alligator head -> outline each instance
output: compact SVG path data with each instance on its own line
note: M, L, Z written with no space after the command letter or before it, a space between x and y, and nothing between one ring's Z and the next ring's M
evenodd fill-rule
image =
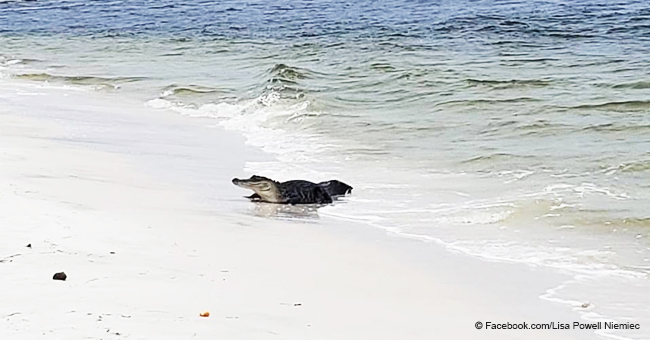
M254 175L247 179L243 179L233 178L232 183L240 187L241 187L253 190L259 197L261 201L271 202L274 203L278 203L282 201L281 193L280 192L278 186L279 183L268 178L261 176Z

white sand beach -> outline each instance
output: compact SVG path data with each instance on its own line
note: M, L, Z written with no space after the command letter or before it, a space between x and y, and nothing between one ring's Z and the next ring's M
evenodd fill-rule
M557 274L523 265L488 262L445 251L437 245L397 238L366 226L332 218L325 213L307 212L294 218L273 218L273 207L248 203L242 196L249 193L230 184L231 177L249 177L243 170L244 161L268 156L244 144L242 138L199 119L191 120L107 94L68 88L43 87L4 80L0 85L0 289L0 339L447 339L598 339L592 331L552 330L476 330L474 322L579 322L580 315L566 306L541 300L539 296L565 279ZM67 281L53 281L53 273L65 271ZM208 310L210 317L198 316Z

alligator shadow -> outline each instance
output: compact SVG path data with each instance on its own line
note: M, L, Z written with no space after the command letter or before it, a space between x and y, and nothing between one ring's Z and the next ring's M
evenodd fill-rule
M253 215L260 217L272 218L277 219L287 220L312 221L320 219L317 209L325 205L311 204L292 205L286 204L278 204L258 202L254 204L252 211Z

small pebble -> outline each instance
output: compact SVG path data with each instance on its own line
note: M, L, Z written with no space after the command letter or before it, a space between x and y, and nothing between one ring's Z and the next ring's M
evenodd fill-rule
M28 248L32 248L32 247L31 243L27 245Z
M67 275L63 272L59 272L55 274L54 273L53 279L56 280L60 280L65 281L67 279Z

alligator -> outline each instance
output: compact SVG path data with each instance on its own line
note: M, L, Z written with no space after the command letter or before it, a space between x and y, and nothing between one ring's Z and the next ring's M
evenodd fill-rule
M278 182L262 176L253 175L248 179L239 179L235 178L231 181L235 185L255 191L253 195L245 197L253 201L283 204L328 204L333 202L333 198L343 196L351 192L353 188L346 184L337 180L332 180L319 183L315 183L304 180L294 180L283 182Z

